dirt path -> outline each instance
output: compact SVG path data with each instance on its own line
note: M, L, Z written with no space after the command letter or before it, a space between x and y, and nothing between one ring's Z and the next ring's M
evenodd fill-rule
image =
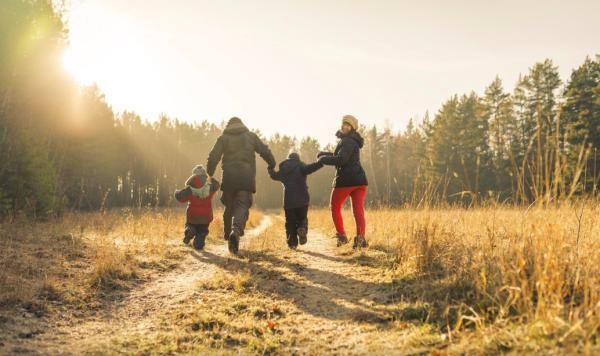
M127 339L127 335L138 335L155 330L154 322L156 314L178 305L190 299L195 290L193 286L197 281L210 280L218 269L215 265L199 263L192 255L188 254L180 263L178 268L142 285L140 289L134 289L122 300L113 304L108 303L106 309L92 318L80 320L70 320L65 322L54 331L41 333L31 340L34 345L24 345L23 351L27 350L44 349L42 353L59 354L69 354L76 350L86 350L91 345L102 345L116 335ZM272 225L272 217L264 216L258 226L247 231L244 239L250 239L262 233ZM229 258L227 243L207 243L206 252Z
M280 249L268 252L246 251L245 256L252 262L250 267L241 262L239 266L224 265L220 267L232 270L250 268L256 282L256 287L260 293L269 297L285 315L279 322L282 331L292 334L286 352L305 354L320 354L324 352L338 354L398 354L398 348L406 344L406 327L395 328L392 320L397 307L389 306L398 293L390 275L386 275L387 256L382 252L374 250L359 252L352 251L348 246L337 248L334 239L313 231L308 237L309 243L295 251Z
M197 353L201 350L218 353L248 353L319 354L324 352L338 354L374 354L396 353L410 342L408 334L415 331L394 320L398 313L398 303L391 303L398 294L395 286L382 264L386 263L386 254L372 249L362 252L353 252L349 247L335 248L335 241L318 232L310 232L308 244L294 251L264 244L283 246L277 237L266 238L269 234L280 235L282 230L273 229L273 218L267 216L242 239L240 257L230 257L225 241L215 244L207 244L206 251L198 252L191 250L179 268L133 290L123 299L92 318L67 322L55 330L37 335L26 348L53 354L69 354L84 351L113 353L125 349L127 353L173 353L186 352ZM241 291L234 291L228 286L197 287L220 276L246 276L249 287ZM172 343L168 348L158 348L159 344ZM259 235L261 241L251 241Z

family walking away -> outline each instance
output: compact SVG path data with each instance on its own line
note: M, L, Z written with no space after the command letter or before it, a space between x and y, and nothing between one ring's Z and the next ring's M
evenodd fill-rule
M316 162L305 164L296 152L292 152L276 169L276 161L268 146L254 133L249 130L239 118L234 117L229 120L222 134L217 140L209 154L206 169L200 165L194 168L192 176L187 180L185 188L176 192L175 196L178 201L188 203L184 240L185 245L193 239L193 244L196 249L203 249L209 226L213 218L212 199L220 187L222 192L221 201L225 207L223 214L224 239L228 241L228 248L231 254L238 254L240 238L243 236L256 189L256 153L267 163L269 176L274 180L282 183L284 191L283 207L285 212L286 241L289 248L294 249L307 243L310 196L307 181L307 176L326 166L334 166L336 170L330 201L332 217L336 229L337 247L341 246L350 242L347 237L341 210L345 201L350 198L357 231L351 246L356 249L369 247L365 237L366 227L364 208L368 184L365 172L360 162L360 151L365 143L358 131L359 123L353 115L345 115L342 119L340 130L336 134L338 144L333 152L319 152ZM212 178L220 161L222 169L222 184Z

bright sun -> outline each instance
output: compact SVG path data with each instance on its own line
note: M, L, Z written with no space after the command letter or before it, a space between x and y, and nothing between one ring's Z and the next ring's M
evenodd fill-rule
M125 14L113 11L105 1L82 1L69 13L69 43L62 56L62 65L66 72L78 83L84 87L95 83L106 99L117 111L131 108L137 110L142 114L155 115L161 111L163 96L161 90L164 86L162 77L167 69L171 68L175 65L166 61L165 53L171 53L170 48L157 48L155 39L160 33L131 21Z
M79 83L83 85L88 85L94 82L98 78L95 78L90 67L90 63L78 52L74 51L72 47L68 47L63 54L62 62L64 67L71 76Z

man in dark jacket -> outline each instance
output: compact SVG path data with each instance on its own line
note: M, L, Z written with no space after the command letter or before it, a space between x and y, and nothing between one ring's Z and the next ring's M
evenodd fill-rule
M222 194L221 200L225 207L223 218L224 222L224 237L228 242L229 252L236 254L239 248L239 238L243 236L250 209L253 202L253 195L256 191L256 162L255 153L259 154L271 168L275 167L276 163L271 151L260 139L255 133L249 131L239 118L234 117L229 120L223 133L217 140L209 155L207 165L207 171L209 175L213 175L219 162L221 161L223 173L221 186Z
M286 227L287 243L290 248L295 249L299 243L303 245L307 243L308 221L307 216L310 199L307 184L307 176L315 172L324 166L322 163L317 162L307 165L301 161L298 153L290 153L287 160L280 163L278 172L269 168L269 175L274 180L282 182L284 189L284 206L286 221Z

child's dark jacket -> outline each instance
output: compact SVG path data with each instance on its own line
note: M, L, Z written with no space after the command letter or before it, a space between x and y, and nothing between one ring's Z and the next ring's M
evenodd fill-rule
M272 179L283 183L284 187L284 209L290 209L303 207L309 205L310 199L307 183L307 176L322 168L323 164L317 162L310 164L304 164L297 156L293 156L280 163L278 172L270 168L269 174Z

